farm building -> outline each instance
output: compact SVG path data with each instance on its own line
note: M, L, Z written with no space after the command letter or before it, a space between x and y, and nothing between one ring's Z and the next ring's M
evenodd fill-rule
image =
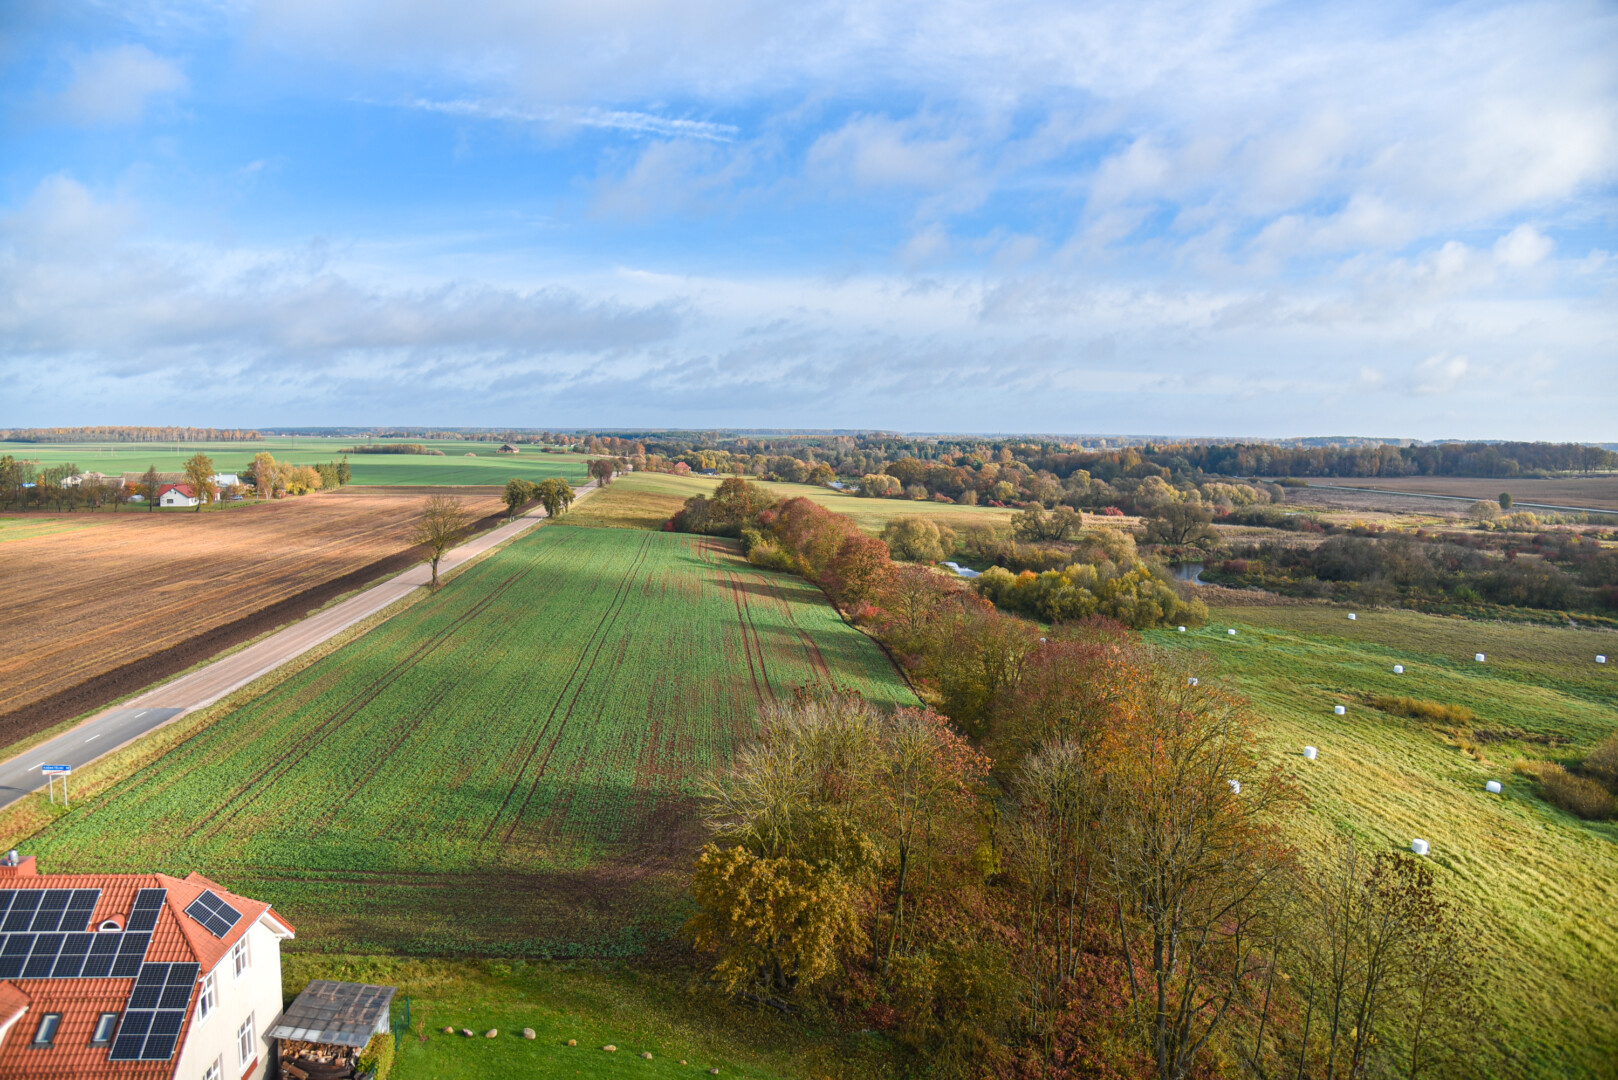
M275 1041L280 1075L295 1080L348 1080L357 1074L359 1055L374 1036L388 1034L391 1026L391 1003L396 991L391 987L314 979L266 1034Z
M166 507L194 507L198 505L199 501L190 485L182 484L167 484L159 487L159 505Z
M220 473L213 475L212 480L216 487L222 490L229 487L236 487L243 486L238 474L232 473Z
M280 942L293 938L295 929L264 903L239 896L194 872L183 879L161 874L40 874L33 857L18 858L13 851L0 864L0 1076L40 1080L131 1077L197 1080L230 1077L259 1080L270 1075L270 1046L265 1033L281 1012Z
M497 451L497 453L504 454L517 454L520 452L518 447L510 443L504 443Z

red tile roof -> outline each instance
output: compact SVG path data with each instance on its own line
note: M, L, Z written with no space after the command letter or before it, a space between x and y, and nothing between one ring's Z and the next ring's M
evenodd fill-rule
M191 485L180 483L171 483L160 486L156 497L160 498L164 494L171 490L177 490L183 495L189 498L196 498L195 493Z
M82 978L78 979L34 979L0 982L0 1013L11 996L22 993L30 1003L28 1014L16 1023L0 1045L0 1076L8 1080L98 1080L102 1078L170 1078L190 1029L194 992L174 1055L167 1061L109 1061L109 1046L89 1046L100 1013L124 1011L135 978ZM0 889L101 889L101 894L90 923L92 930L110 918L126 924L138 889L160 888L168 891L145 957L146 962L196 962L205 976L260 918L267 915L290 932L293 927L262 902L241 897L194 872L183 879L161 874L74 874L38 875L29 864L0 875ZM210 889L243 915L222 940L183 913L185 908L202 892ZM50 1049L31 1046L41 1015L61 1013L61 1025Z

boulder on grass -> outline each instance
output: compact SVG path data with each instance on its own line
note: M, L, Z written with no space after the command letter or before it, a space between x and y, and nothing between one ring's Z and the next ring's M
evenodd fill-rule
M640 1056L646 1060L652 1060L653 1056L650 1051L643 1051Z
M492 1028L485 1033L485 1037L489 1039L497 1038L498 1034L498 1029Z
M608 1044L602 1047L603 1051L608 1052L616 1052L618 1048L612 1044Z
M533 1040L537 1037L533 1028L524 1028L522 1031L522 1036L528 1040Z
M576 1039L569 1039L565 1044L570 1047L575 1047L578 1045Z
M449 1026L443 1028L443 1034L453 1034L455 1029Z
M463 1028L460 1033L465 1037L473 1037L474 1033L469 1029Z

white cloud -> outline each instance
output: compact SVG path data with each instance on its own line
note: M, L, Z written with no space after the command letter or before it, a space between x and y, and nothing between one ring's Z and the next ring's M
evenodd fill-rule
M1496 259L1504 266L1515 269L1531 267L1539 263L1550 254L1554 246L1553 242L1532 226L1527 224L1518 226L1497 241L1493 248Z
M438 101L416 98L407 103L410 108L459 116L557 126L571 126L617 130L633 134L727 142L732 141L739 132L734 125L658 115L634 111L591 108L554 107L537 109L473 100Z
M1448 394L1455 390L1467 375L1470 367L1468 359L1464 356L1437 354L1426 358L1415 365L1411 373L1410 384L1413 392L1419 395L1437 395Z
M152 99L184 92L189 84L186 76L175 62L155 55L142 44L118 46L76 58L73 62L74 73L72 83L54 100L54 110L71 122L86 125L124 124L139 121Z

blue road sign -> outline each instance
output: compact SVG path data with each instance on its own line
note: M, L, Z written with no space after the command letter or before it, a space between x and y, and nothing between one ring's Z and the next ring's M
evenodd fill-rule
M71 772L71 766L63 764L59 765L51 764L42 764L40 767L42 773L53 774L67 774Z

